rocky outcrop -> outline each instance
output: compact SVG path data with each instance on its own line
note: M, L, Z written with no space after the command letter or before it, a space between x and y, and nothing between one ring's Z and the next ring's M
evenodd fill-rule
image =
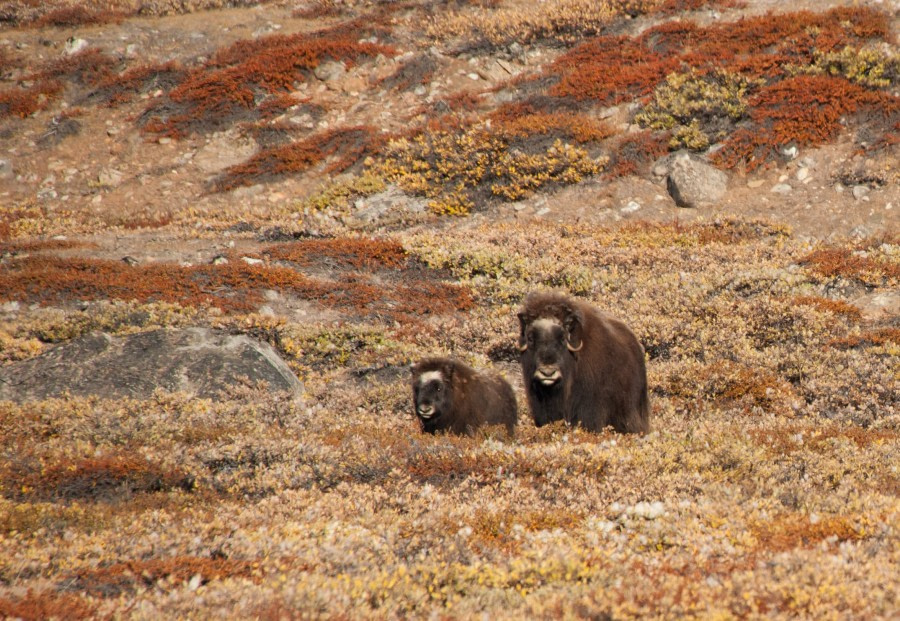
M667 188L669 193L678 206L690 208L717 203L724 197L727 187L728 178L726 173L706 163L699 161L685 153L679 155L672 161L667 178Z
M265 381L273 391L284 391L298 399L302 393L302 384L271 346L242 335L233 335L202 328L163 329L115 338L105 333L94 333L58 346L35 358L18 362L0 369L0 399L22 402L65 395L146 398L158 389L186 392L201 397L214 397L230 386Z

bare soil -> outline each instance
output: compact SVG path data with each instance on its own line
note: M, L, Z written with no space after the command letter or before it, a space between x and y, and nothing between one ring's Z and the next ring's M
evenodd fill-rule
M131 255L141 259L203 261L221 249L221 243L191 241L191 218L195 217L198 230L211 221L230 223L246 220L292 223L287 207L327 181L314 174L225 193L210 192L210 182L228 166L245 161L259 146L238 126L213 134L161 140L141 134L135 120L149 100L161 94L159 89L117 108L90 105L70 93L61 101L25 120L5 120L0 128L0 154L12 170L0 180L0 202L9 207L36 206L76 224L66 235L88 234L98 256ZM540 193L520 203L490 205L479 216L490 219L541 217L561 221L612 224L626 220L692 221L726 215L767 218L789 224L797 234L819 239L852 235L876 235L900 224L900 191L897 152L888 152L870 160L856 153L848 131L837 143L798 152L792 161L749 175L732 173L726 197L717 206L680 210L667 194L662 176L631 177L611 182L592 180L549 193ZM278 2L261 5L155 17L132 17L118 23L72 28L8 28L0 33L0 43L14 61L3 76L7 82L64 54L68 40L80 39L124 60L127 65L175 60L190 66L233 42L275 33L288 34L324 27L338 18L306 19L291 17L296 3ZM308 115L288 119L302 135L337 125L366 124L397 132L416 120L420 110L445 95L468 91L484 94L507 79L491 55L462 58L441 53L438 74L426 92L376 88L371 85L394 74L399 64L428 44L415 29L421 13L398 14L395 19L399 50L408 56L365 63L326 83L314 78L300 85L297 93L323 112L319 119ZM553 58L559 50L537 46L523 63L507 62L515 71L532 71ZM727 14L728 18L754 13L785 10L783 3L757 0ZM826 9L842 1L792 3L789 8ZM692 18L708 21L725 17L717 12L701 11ZM71 115L77 126L60 129L63 115Z

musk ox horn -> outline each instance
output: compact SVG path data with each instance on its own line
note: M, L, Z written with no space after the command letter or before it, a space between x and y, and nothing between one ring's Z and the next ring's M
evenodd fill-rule
M566 342L567 349L571 352L575 353L579 351L583 348L584 344L584 343L583 339L582 342L577 346L579 347L574 347L567 339Z
M516 348L517 348L519 352L524 352L529 348L526 340L523 345L523 343L524 342L520 341L516 344Z

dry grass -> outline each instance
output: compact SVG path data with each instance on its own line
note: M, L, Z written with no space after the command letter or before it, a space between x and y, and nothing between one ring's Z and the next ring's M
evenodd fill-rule
M898 289L897 236L813 246L779 223L726 218L692 224L634 222L615 228L535 222L446 221L365 237L336 222L332 237L260 242L257 252L227 252L225 264L191 265L98 260L73 236L92 229L62 208L31 201L0 209L0 364L25 360L96 329L118 334L169 326L207 325L269 341L305 382L304 403L243 386L214 401L161 392L146 400L69 397L24 404L0 402L0 617L23 618L704 618L895 618L900 558L900 393L897 376L900 336L894 318L874 323L838 292L847 289L881 293ZM632 37L609 33L631 14L663 14L732 4L699 0L539 3L515 14L508 3L485 0L464 7L428 4L433 36L471 50L500 49L514 40L570 45L542 75L515 82L515 100L496 105L470 91L452 94L391 142L370 126L338 125L267 149L213 181L222 190L300 175L364 169L364 176L329 179L320 195L302 203L312 213L384 190L386 178L434 201L434 210L458 215L492 200L514 199L564 183L644 173L684 126L726 143L723 165L764 166L782 139L810 144L833 139L840 117L889 146L897 124L890 59L853 51L890 38L886 15L864 7L716 21L706 27L689 21L656 23ZM324 58L353 63L395 50L379 44L406 15L418 20L423 4L314 1L286 8L299 20L329 20L330 31L241 41L198 65L120 63L101 49L32 69L32 76L0 93L0 115L15 128L76 92L89 105L131 106L147 135L187 137L249 121L277 133L277 116L302 102L290 94ZM531 424L525 407L515 344L517 310L528 291L562 289L628 321L646 350L654 431L637 437ZM516 386L522 420L514 439L489 428L474 437L425 436L411 412L408 365L425 355L450 355L505 375ZM136 2L96 2L70 14L52 13L61 3L25 3L13 19L65 23L98 19L104 9L134 15ZM634 101L646 115L646 131L621 135L599 119L602 107ZM378 89L412 90L441 70L414 54ZM117 214L119 228L186 226L179 214ZM190 235L222 240L219 213L190 212ZM238 2L141 2L151 14ZM270 221L278 206L265 201L264 211L243 203L240 217ZM165 92L149 106L131 100L156 88ZM286 313L262 313L275 291Z
M818 617L836 612L853 618L890 618L895 605L891 588L900 550L896 461L900 440L895 344L836 347L831 341L872 330L849 305L822 295L836 277L802 261L812 250L781 227L763 222L724 220L692 225L638 223L616 229L534 223L494 224L370 239L301 240L267 247L266 255L287 269L379 275L382 287L401 273L432 270L475 292L463 314L438 315L417 325L374 314L358 324L305 323L241 314L219 317L217 325L267 338L303 376L308 391L303 405L247 388L217 402L163 394L145 401L68 398L23 405L0 404L0 445L4 446L0 522L0 581L17 589L0 593L5 614L46 615L67 604L75 615L239 615L384 617L488 614L496 618L560 616L665 617ZM447 353L515 378L515 311L527 290L562 286L627 319L647 350L655 431L643 437L585 433L560 424L537 429L524 418L513 440L489 430L473 438L422 435L410 410L407 364L424 353ZM89 325L110 326L145 308L147 325L166 321L158 309L135 305L57 315L6 333L21 339L44 330L63 338ZM880 265L889 260L882 244L831 245L833 251L867 252ZM168 321L202 322L204 315L169 315Z

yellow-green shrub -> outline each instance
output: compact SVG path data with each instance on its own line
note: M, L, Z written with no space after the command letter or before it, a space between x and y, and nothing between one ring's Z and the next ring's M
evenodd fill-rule
M644 127L656 130L672 130L671 146L675 148L684 147L694 150L702 150L725 136L727 128L747 113L746 94L756 83L737 74L722 70L703 72L692 69L686 72L669 74L666 79L653 93L650 101L635 117L635 122Z
M815 60L811 65L789 67L789 71L794 75L799 74L842 76L853 82L872 88L886 88L900 81L900 56L893 53L887 53L871 48L858 49L851 46L846 46L839 51L815 52Z
M557 139L545 152L527 153L515 148L505 139L492 134L486 126L477 126L462 131L428 130L414 137L390 141L379 160L369 160L369 171L399 185L408 192L432 199L428 205L436 214L463 215L469 212L479 198L497 197L507 200L516 200L527 196L538 188L554 183L572 184L600 172L606 160L591 158L585 150Z

